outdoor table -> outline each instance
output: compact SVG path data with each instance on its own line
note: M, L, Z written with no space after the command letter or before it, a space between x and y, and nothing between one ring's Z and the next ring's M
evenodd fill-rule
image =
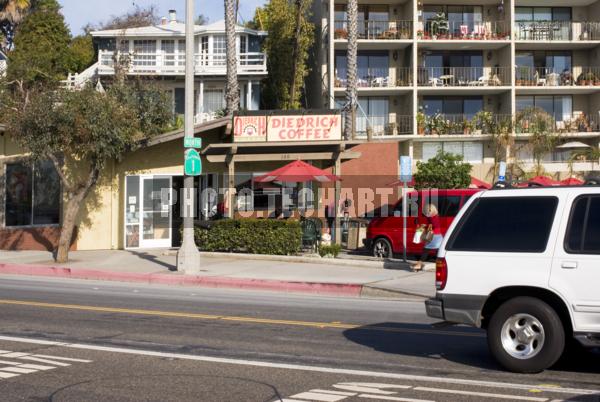
M454 85L455 77L454 75L449 74L447 75L443 75L439 77L442 82L443 85L446 86L450 86Z

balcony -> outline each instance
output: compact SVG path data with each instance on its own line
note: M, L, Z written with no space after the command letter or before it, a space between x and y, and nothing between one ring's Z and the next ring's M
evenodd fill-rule
M509 86L511 82L510 73L510 69L506 67L419 67L417 74L418 86L429 87L488 87Z
M129 74L150 75L185 75L185 54L156 53L138 54L127 54L119 55L120 59L129 67ZM226 75L226 58L225 54L195 54L195 74L201 75L207 74ZM267 74L266 54L262 53L243 53L237 55L238 61L237 69L239 74L253 74L262 75ZM109 75L114 74L114 52L110 52L102 51L99 56L100 63L99 70L99 74L104 75Z
M417 118L418 135L484 135L496 132L502 128L510 133L512 125L512 115L507 115L493 114L490 112L480 112L472 116L461 114L446 114L438 113L434 115L426 115L420 112Z
M596 86L600 88L600 67L575 67L571 70L567 69L560 70L552 67L531 67L521 66L516 68L516 86L535 87L585 87Z
M413 134L413 116L407 115L400 115L391 120L384 116L363 116L357 115L356 124L357 138L382 138Z
M365 69L358 70L358 75L357 86L359 89L364 88L390 88L407 87L412 85L412 69L408 67L395 68L395 78L390 73L390 69L379 69L375 68ZM336 77L334 84L335 88L347 88L347 77Z
M429 20L424 23L423 30L418 30L417 35L418 39L423 40L493 40L510 40L510 25L503 21L451 21L445 20Z
M413 34L413 21L391 21L367 20L358 22L358 40L412 40ZM334 39L339 40L348 40L348 22L344 20L336 20L334 24Z
M519 21L515 23L515 36L517 40L524 41L600 41L600 22L555 21Z
M557 118L538 109L527 109L516 113L515 121L515 134L531 134L543 127L547 131L552 130L556 133L564 135L590 133L599 132L600 130L598 118L595 119L584 113L577 113L570 116L564 116Z

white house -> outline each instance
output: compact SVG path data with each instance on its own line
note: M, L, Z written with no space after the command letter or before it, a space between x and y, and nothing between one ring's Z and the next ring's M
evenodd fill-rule
M175 11L171 10L169 18L163 18L159 25L119 30L95 31L91 33L98 51L98 62L87 70L77 75L69 77L68 83L72 86L81 85L98 76L101 82L109 81L115 72L114 66L115 60L128 60L128 74L156 78L163 85L173 91L174 109L176 114L184 114L185 38L185 24L178 21ZM214 119L225 106L224 95L226 80L226 38L224 21L219 21L214 23L195 27L195 92L196 96L195 109L196 122L200 123ZM241 109L258 110L260 106L260 81L267 76L266 55L261 52L261 44L268 33L250 29L237 25L236 30L238 72L241 94Z

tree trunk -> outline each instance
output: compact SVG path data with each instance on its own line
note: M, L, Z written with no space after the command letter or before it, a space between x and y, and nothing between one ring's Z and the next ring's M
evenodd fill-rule
M346 111L344 134L345 139L350 139L355 137L356 112L357 96L357 56L358 24L358 7L357 0L349 0L347 9L348 21L348 39L347 62L347 84L346 97L348 108Z
M227 114L230 115L234 112L239 110L240 99L238 78L237 73L237 62L236 29L236 22L235 17L236 13L235 0L225 0L225 23L227 40L226 53L227 80L226 89L226 104Z
M88 178L85 184L77 187L70 195L68 200L67 200L62 223L60 236L55 258L56 262L61 263L66 263L68 260L68 256L75 226L76 219L80 209L85 199L97 182L99 177L100 172L98 168L92 167Z
M292 68L290 80L290 101L288 106L293 109L298 108L297 95L297 76L299 61L299 44L301 33L302 25L301 27L302 19L302 0L296 0L296 22L294 39L292 55Z

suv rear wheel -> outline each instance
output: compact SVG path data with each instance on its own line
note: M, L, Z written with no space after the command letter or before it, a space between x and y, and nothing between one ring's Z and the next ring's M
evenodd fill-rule
M390 243L387 239L383 238L378 238L373 245L373 253L374 257L381 258L391 258L393 255L392 248Z
M565 347L565 333L563 325L555 310L542 300L529 297L517 297L502 304L492 315L488 328L488 343L491 353L502 366L510 371L524 373L534 373L542 371L550 367L556 363L562 354Z

